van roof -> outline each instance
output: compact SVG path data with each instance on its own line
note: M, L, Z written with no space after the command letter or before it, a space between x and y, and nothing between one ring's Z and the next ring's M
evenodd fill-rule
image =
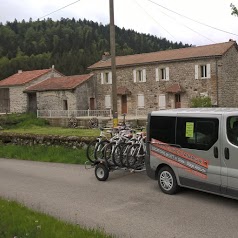
M152 111L151 114L152 116L163 115L168 115L187 114L220 114L237 113L238 115L238 108L178 108L176 109L171 109L156 111Z

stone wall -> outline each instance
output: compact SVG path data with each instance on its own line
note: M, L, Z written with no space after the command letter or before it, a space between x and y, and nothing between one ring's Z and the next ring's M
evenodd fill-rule
M21 134L7 133L0 133L0 142L3 143L8 143L18 145L27 145L31 146L34 145L55 146L61 146L73 148L85 148L90 141L96 138L92 137L87 137L67 136L62 136L42 135Z
M64 100L67 100L68 108L68 110L76 110L76 97L73 91L71 90L63 91L53 91L37 92L37 106L38 110L64 110L63 103Z
M224 107L237 107L238 105L238 90L237 92L238 84L238 58L237 49L233 46L223 57L222 61L218 63L219 79L218 83L219 91L219 106Z
M10 112L13 113L22 113L27 111L28 107L28 100L27 93L22 92L26 89L26 88L42 81L51 77L58 77L62 76L61 74L55 71L53 71L41 76L34 80L24 85L18 86L14 86L9 88L10 100Z
M180 95L181 99L181 107L189 107L191 98L198 96L202 94L208 95L211 99L213 104L216 105L217 101L217 82L216 84L217 77L222 77L217 74L217 59L213 58L195 59L191 60L153 64L149 64L140 66L117 68L117 87L126 86L131 91L131 95L127 95L127 101L128 111L134 111L138 106L137 94L144 94L145 104L145 108L152 110L159 110L159 95L166 95L166 108L175 108L175 95L171 93L167 93L166 89L174 83L179 83L186 91ZM101 73L104 70L98 70L94 72L97 76L98 90L98 109L105 109L105 95L111 94L111 85L107 84L101 84ZM206 64L210 64L211 72L211 78L195 79L195 65L204 65ZM164 68L169 67L169 81L164 80L156 81L156 67ZM146 69L146 82L134 82L133 77L133 69ZM118 112L120 115L121 96L118 94L118 106L119 104Z

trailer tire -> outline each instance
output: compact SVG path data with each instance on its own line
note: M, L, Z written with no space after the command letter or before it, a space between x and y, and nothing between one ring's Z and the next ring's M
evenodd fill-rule
M96 165L95 170L95 174L96 178L100 181L106 181L108 179L109 175L109 170L104 164L100 163Z
M163 193L172 195L177 193L179 189L179 185L178 185L176 177L173 171L170 167L166 166L165 166L161 168L158 173L158 182L159 186Z

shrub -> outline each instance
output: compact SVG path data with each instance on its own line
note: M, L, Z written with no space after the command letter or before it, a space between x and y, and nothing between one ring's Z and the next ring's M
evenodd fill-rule
M191 106L192 108L205 107L210 107L212 106L211 99L210 97L195 97L191 99Z

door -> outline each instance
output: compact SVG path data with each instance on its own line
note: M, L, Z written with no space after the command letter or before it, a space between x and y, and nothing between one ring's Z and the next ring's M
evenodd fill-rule
M226 195L231 196L238 198L238 143L238 115L228 115L224 117L223 133L222 137L223 141L222 146L222 185L223 191Z
M95 98L90 98L90 110L95 110Z
M37 102L36 93L29 93L28 96L28 112L35 113L37 112Z
M126 114L127 112L127 95L122 95L121 98L121 112L122 114Z
M221 142L219 139L221 127L221 115L204 115L194 117L186 115L177 118L177 125L176 142L181 148L175 148L178 165L178 172L180 183L185 186L215 193L220 194L222 182L221 175Z
M180 94L175 94L175 108L181 108L181 99Z

